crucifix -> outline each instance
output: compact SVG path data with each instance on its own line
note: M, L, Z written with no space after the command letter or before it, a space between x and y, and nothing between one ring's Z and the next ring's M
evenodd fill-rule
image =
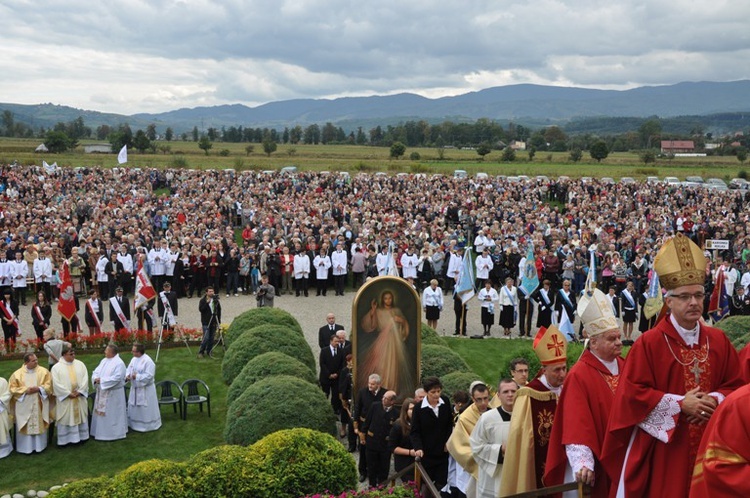
M700 386L700 374L704 372L705 370L701 368L700 367L700 361L696 358L695 358L693 363L693 367L689 370L695 375L695 380L696 386Z

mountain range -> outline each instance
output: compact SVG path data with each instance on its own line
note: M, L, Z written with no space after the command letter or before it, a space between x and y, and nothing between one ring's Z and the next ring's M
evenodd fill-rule
M646 117L707 116L725 113L750 113L750 79L731 82L685 82L672 85L640 87L628 90L604 90L524 84L495 87L455 96L432 99L408 93L385 96L349 97L330 99L298 99L274 102L252 107L240 104L187 108L152 114L142 113L129 116L103 113L52 104L26 105L0 103L0 112L10 109L16 119L35 128L53 126L58 122L68 122L82 116L87 126L95 128L103 124L114 126L127 122L133 129L144 128L154 122L160 132L171 126L176 133L186 132L197 126L201 129L236 126L284 128L299 125L332 123L349 131L361 126L367 130L376 125L383 126L411 120L470 122L483 118L535 127L553 124L564 125L576 120L606 117Z

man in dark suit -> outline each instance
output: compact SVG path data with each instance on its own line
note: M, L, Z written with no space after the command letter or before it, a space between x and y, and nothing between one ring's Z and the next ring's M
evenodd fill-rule
M330 394L332 408L336 414L340 414L341 402L339 398L339 385L338 378L342 366L342 362L345 357L338 349L339 338L334 334L329 337L329 347L321 349L319 356L319 364L320 368L319 383L327 398Z
M386 389L381 387L381 378L378 374L374 373L368 377L368 386L359 390L355 402L353 417L354 432L359 436L360 445L360 456L358 468L360 482L364 482L367 477L367 462L366 451L364 451L365 439L366 434L359 429L365 422L369 411L373 403L379 403L382 399Z
M115 332L122 329L130 329L130 325L129 321L131 317L130 312L129 300L123 296L123 288L119 285L115 290L115 296L109 299L109 313L110 321L113 322Z
M436 377L428 377L422 382L426 395L422 402L413 411L410 438L417 457L421 457L424 468L439 490L446 486L448 475L448 454L445 447L453 428L453 412L449 400L442 395L442 382ZM437 410L437 417L434 411Z
M335 334L339 330L344 330L343 326L335 323L335 316L333 313L329 313L326 318L327 324L319 329L319 347L323 349L328 347L330 342L330 336Z
M342 353L342 357L347 357L345 356L352 353L352 346L351 341L346 339L346 331L342 329L337 331L335 335L338 337L338 353Z
M393 407L397 394L393 391L386 391L380 403L374 403L369 410L366 420L362 427L362 432L366 433L365 440L365 450L367 454L367 472L370 486L375 487L386 482L390 466L390 454L388 443L388 439L393 423L399 418L399 412Z
M175 327L171 322L173 317L168 317L165 321L165 300L171 310L175 322L178 315L178 300L177 293L172 290L171 282L165 281L163 284L163 290L157 297L157 309L160 319L166 329L170 330Z

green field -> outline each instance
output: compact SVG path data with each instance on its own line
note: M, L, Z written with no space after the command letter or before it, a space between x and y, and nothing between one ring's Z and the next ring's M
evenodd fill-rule
M199 169L276 170L288 165L297 165L301 170L330 171L406 173L451 174L456 169L464 169L472 175L478 172L484 172L494 175L546 175L552 177L566 175L574 178L583 176L620 178L626 176L643 179L647 176L675 176L682 179L690 175L721 178L728 180L737 176L744 167L734 156L694 157L667 159L658 159L656 163L645 165L640 161L637 153L613 153L599 164L585 153L582 161L575 163L569 161L567 152L537 152L532 162L525 151L518 151L516 162L500 163L501 151L494 151L481 160L474 150L444 149L442 161L436 148L407 148L405 156L397 160L389 160L389 148L383 147L344 145L278 145L278 150L269 157L264 154L261 144L252 144L255 150L249 155L245 149L248 143L229 143L215 142L208 156L193 142L172 141L168 142L157 142L157 147L170 146L169 153L143 154L130 150L128 166L147 168L185 167ZM12 163L41 165L43 160L63 167L92 166L118 167L116 154L84 154L82 144L104 142L85 140L73 151L60 154L40 154L32 152L42 139L16 139L0 138L0 164ZM419 153L420 159L415 161L408 158L414 152ZM221 150L228 150L228 156L219 155Z

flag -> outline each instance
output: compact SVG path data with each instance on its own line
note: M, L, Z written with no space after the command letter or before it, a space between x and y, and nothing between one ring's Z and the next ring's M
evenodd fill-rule
M394 253L394 243L390 240L388 250L386 268L386 276L393 276L398 277L399 275Z
M529 243L527 254L519 288L526 296L530 296L539 286L539 280L534 257L533 243Z
M661 290L660 281L657 272L652 270L652 273L646 300L643 309L644 316L648 319L650 319L658 314L661 310L663 306L663 298Z
M124 145L118 154L118 163L120 164L127 163L128 158L127 157L127 147L128 146Z
M562 334L568 341L575 341L575 333L574 328L568 316L568 313L563 309L558 327L558 329ZM553 315L557 314L553 312Z
M57 307L58 311L63 318L68 321L72 320L76 313L76 305L74 291L69 269L68 262L64 260L60 272L59 301Z
M463 304L469 301L475 294L475 289L474 285L475 281L475 277L471 255L471 248L467 247L464 254L458 280L456 284L454 293L460 296Z
M729 299L724 282L724 271L720 269L717 273L717 276L715 285L709 301L709 313L714 323L716 323L729 313Z
M48 174L51 174L55 172L57 168L57 166L56 162L51 165L50 165L45 161L43 161L43 167L44 171Z
M141 261L139 259L136 275L136 284L135 293L134 308L137 309L156 297L156 292L149 279L149 278L144 269Z
M590 255L590 260L588 273L587 278L585 284L585 291L589 296L593 296L593 291L596 287L597 282L596 279L596 271L595 250L593 246L589 249Z

